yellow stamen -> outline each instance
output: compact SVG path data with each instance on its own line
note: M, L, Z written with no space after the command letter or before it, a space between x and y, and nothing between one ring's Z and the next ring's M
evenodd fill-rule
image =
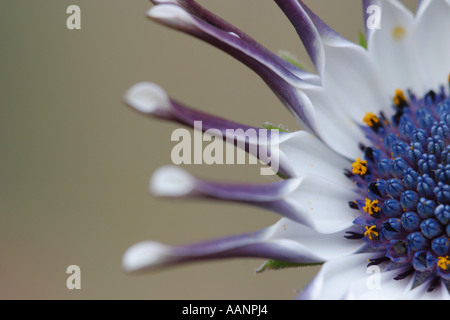
M367 173L367 161L363 160L359 159L361 158L356 158L358 159L352 164L352 170L353 174L356 174L363 175Z
M367 230L365 231L364 236L366 236L371 240L377 239L379 234L376 229L376 227L377 226L373 225L369 227L366 226L365 229Z
M450 261L449 256L445 256L447 257L438 257L438 261L437 263L438 267L446 271L450 264Z
M406 102L406 99L404 94L402 90L401 89L397 89L395 92L395 95L393 99L395 105L399 105L403 102Z
M363 119L363 122L370 127L372 127L379 123L380 122L379 119L374 113L370 112L368 113L366 113Z
M378 206L378 200L371 201L371 200L366 198L365 207L364 205L363 210L369 214L369 215L373 215L373 214L378 212L381 210Z

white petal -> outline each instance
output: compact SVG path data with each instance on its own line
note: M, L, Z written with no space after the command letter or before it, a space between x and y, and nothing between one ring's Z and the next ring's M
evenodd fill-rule
M389 93L393 96L396 89L412 89L418 95L424 94L424 89L422 86L422 76L419 74L418 61L415 50L414 41L414 19L413 14L402 5L400 1L390 0L380 0L377 5L381 6L381 15L380 28L371 30L368 42L368 51L376 67L380 70Z
M353 254L361 248L364 244L363 242L357 243L347 239L344 236L344 232L339 232L327 234L324 234L306 226L293 222L286 218L282 218L275 225L271 227L271 233L268 237L274 240L277 239L289 239L301 243L304 247L316 261L327 261L339 258Z
M280 155L287 159L279 161L284 164L292 174L293 177L298 177L307 174L317 175L343 185L351 187L351 182L343 173L345 169L350 167L352 163L331 149L315 136L305 131L296 131L298 132L288 133L282 137L280 144Z
M430 284L430 281L425 283L405 293L402 298L408 300L450 300L450 295L447 289L443 283L437 287L431 292L426 292Z
M151 180L151 190L156 195L168 197L187 197L213 199L243 203L266 209L288 218L298 223L306 225L321 233L330 234L342 231L352 226L354 220L360 215L359 211L349 208L348 202L359 198L359 194L350 187L317 176L309 175L266 184L240 184L212 182L193 177L179 167L170 166L162 168L156 172Z
M395 270L384 271L377 265L368 266L368 259L380 257L376 252L374 253L356 254L329 261L325 263L320 271L312 281L299 296L300 299L318 299L341 300L408 300L431 299L448 299L449 295L447 289L441 286L437 288L431 293L427 293L428 283L425 283L413 289L414 280L412 276L402 280L394 280L394 278L405 270L400 268Z
M145 113L151 114L165 112L170 109L170 101L168 96L164 90L158 85L154 83L148 82L142 82L134 85L125 93L124 97L124 101L130 106L140 112Z
M354 221L360 214L358 210L351 209L348 205L348 201L356 200L360 195L350 188L346 188L341 185L319 177L309 176L304 176L299 187L285 200L296 209L297 214L308 219L311 223L307 224L319 232L327 234L344 230L352 226Z
M414 32L416 39L416 45L415 50L420 58L421 66L423 67L424 79L424 85L429 86L425 89L438 91L441 86L447 83L450 72L450 37L448 33L450 29L450 5L448 1L433 1L427 0L422 2L417 18L416 26Z
M310 284L305 289L299 296L300 299L322 300L336 300L343 299L347 293L350 283L368 276L367 271L367 259L373 258L373 254L356 254L350 256L344 257L326 262Z
M366 273L362 278L352 281L348 286L348 290L343 299L354 300L399 300L404 299L406 295L411 291L412 279L394 280L394 277L401 273L399 270L383 271L377 266L367 267L367 261L366 264Z
M444 284L437 287L431 292L426 292L432 280L426 282L417 287L413 287L414 283L414 277L412 276L402 280L394 280L394 277L402 271L396 270L392 270L390 271L384 271L379 274L380 275L368 271L368 275L364 278L353 282L349 285L349 289L344 299L371 300L438 300L449 300L450 296ZM380 278L378 287L371 287L372 283L368 282L368 277L377 277L379 276ZM372 268L376 269L376 265Z
M189 27L195 25L195 21L190 14L185 11L184 9L177 5L177 1L164 1L162 4L154 6L147 12L147 16L151 18L156 20L161 21L171 26L176 27Z
M195 183L195 178L194 178L184 170L178 167L174 166L165 166L155 171L152 177L150 184L150 189L153 194L157 196L174 197L181 197L186 196L190 194L194 191Z
M330 45L324 42L324 46L326 55L324 72L322 76L322 83L328 94L334 101L340 112L346 112L351 119L357 123L362 124L362 119L366 113L371 112L378 114L381 111L390 112L389 94L384 84L376 65L374 65L367 52L360 46L347 42Z
M168 254L169 250L168 251L169 246L157 242L151 241L144 241L146 242L141 242L134 245L127 250L123 257L122 266L125 271L129 272L142 269L148 266L153 265L162 265L169 264L175 259Z
M313 110L314 114L310 117L315 119L315 131L320 138L332 149L343 156L349 159L355 159L361 156L361 151L358 146L359 142L368 142L359 126L352 118L345 105L339 105L323 87L311 86L300 89L299 95L304 105L309 109Z

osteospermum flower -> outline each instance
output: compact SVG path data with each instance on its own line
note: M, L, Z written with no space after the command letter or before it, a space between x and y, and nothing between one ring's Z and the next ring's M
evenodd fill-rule
M272 53L244 33L191 0L152 0L155 5L147 14L151 19L199 38L230 54L256 72L291 112L304 130L279 133L279 174L285 179L267 184L232 184L207 181L194 177L177 166L165 167L154 173L151 184L152 191L157 195L168 197L202 197L255 205L283 216L276 224L255 232L216 239L191 245L171 246L147 240L132 246L124 255L123 266L128 271L154 269L186 262L229 257L263 257L269 259L262 269L282 260L286 265L323 263L321 271L298 297L304 299L382 298L449 299L450 277L450 101L448 90L450 67L450 2L441 0L421 0L415 15L396 0L363 1L365 18L370 19L371 9L380 11L378 25L366 30L367 48L346 40L312 12L301 0L274 0L296 29L318 73L307 72ZM127 104L142 113L192 126L194 121L202 121L204 130L215 128L226 137L226 129L253 128L197 111L172 99L154 83L138 83L125 94ZM275 144L256 141L258 148L272 149ZM245 149L251 153L250 144L255 142L247 142Z

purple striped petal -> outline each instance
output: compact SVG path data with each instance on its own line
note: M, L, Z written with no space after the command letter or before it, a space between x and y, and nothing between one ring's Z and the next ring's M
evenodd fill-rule
M341 233L329 235L321 235L310 229L286 219L282 219L275 224L267 228L251 233L215 239L195 244L179 246L171 246L152 241L145 241L135 244L126 251L123 258L123 268L128 272L152 270L182 263L216 259L242 257L276 259L288 262L305 263L316 263L352 254L358 250L351 241L346 240Z
M191 14L203 20L212 26L216 27L221 30L224 30L235 35L244 40L250 46L263 53L271 60L275 63L282 66L300 78L309 78L314 76L310 73L299 68L276 55L264 47L248 35L223 19L204 8L195 1L191 0L152 0L153 3L158 4L170 3L179 5L185 9Z
M261 163L269 166L271 168L261 168L261 175L270 175L276 173L280 173L285 176L291 176L292 172L289 160L279 155L279 149L280 141L287 140L287 133L274 129L270 130L248 126L208 114L188 107L170 98L163 89L154 83L144 82L135 85L128 90L124 96L124 102L135 110L144 114L179 123L201 131L232 144L256 157Z
M360 123L365 113L369 111L375 112L381 110L380 105L388 105L375 100L385 95L378 95L376 77L373 72L363 49L356 45L350 46L350 42L337 41L338 37L334 37L335 33L318 19L314 18L317 25L311 24L311 28L317 28L318 40L322 46L326 39L331 58L327 61L323 79L326 88L317 86L317 81L310 82L302 81L281 62L279 58L255 43L247 41L247 37L239 36L240 32L221 21L217 22L215 17L202 11L201 19L191 12L200 12L189 7L189 13L173 3L193 3L192 1L165 1L151 9L149 14L155 19L165 24L188 33L206 41L224 50L253 69L264 79L280 99L292 112L300 124L314 132L333 149L339 153L349 158L359 157L360 151L354 141L365 141L364 135L354 123ZM337 59L331 59L335 54L335 50L340 50L337 55ZM214 20L214 25L206 22ZM304 11L314 17L313 13Z
M324 59L324 55L323 48L318 30L309 16L306 12L303 5L297 0L274 0L286 15L293 25L298 34L302 40L305 47L318 72L323 69Z
M193 177L180 168L173 166L165 166L155 172L151 180L151 190L154 195L168 197L179 197L212 198L218 200L236 202L256 206L283 216L296 222L310 227L322 233L334 233L351 227L355 218L359 215L359 212L348 207L347 202L341 199L353 200L357 198L357 194L346 185L340 185L335 182L314 176L308 176L293 178L266 184L245 184L212 182Z
M313 61L320 75L322 87L299 88L305 95L303 105L308 105L308 99L312 104L316 113L315 118L317 125L315 132L329 146L340 154L350 158L358 157L358 151L354 141L365 142L365 138L356 124L361 124L365 113L372 112L389 111L390 102L389 95L385 90L382 79L375 65L371 61L367 52L360 46L348 41L327 25L300 0L275 0L278 5L288 17L296 30Z
M163 119L177 122L193 128L196 121L202 121L204 130L213 129L220 130L224 136L227 129L240 129L247 130L256 128L214 116L188 107L170 98L162 88L156 84L149 82L141 82L131 87L124 95L124 100L128 106L141 113Z
M325 54L323 46L323 42L334 43L349 42L345 39L323 21L300 0L275 0L275 1L289 19L301 39L319 74L323 73L325 62Z
M192 7L193 1L180 1L184 5L189 5L190 12L176 4L178 1L155 1L157 5L148 12L149 17L172 28L182 31L205 41L229 54L246 65L260 76L289 110L305 125L313 131L315 127L313 115L313 111L302 104L297 92L297 87L309 85L300 76L310 77L310 75L291 65L256 42L249 37L202 8L197 4ZM199 14L195 16L192 12Z

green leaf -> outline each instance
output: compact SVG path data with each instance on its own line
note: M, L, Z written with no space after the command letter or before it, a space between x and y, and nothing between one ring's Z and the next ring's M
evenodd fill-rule
M359 32L358 36L359 42L360 45L367 50L368 46L367 45L367 41L364 33L360 32Z
M295 263L276 260L268 260L260 266L256 271L256 273L261 273L265 271L274 270L279 270L289 268L293 268L304 267L321 265L324 263Z

